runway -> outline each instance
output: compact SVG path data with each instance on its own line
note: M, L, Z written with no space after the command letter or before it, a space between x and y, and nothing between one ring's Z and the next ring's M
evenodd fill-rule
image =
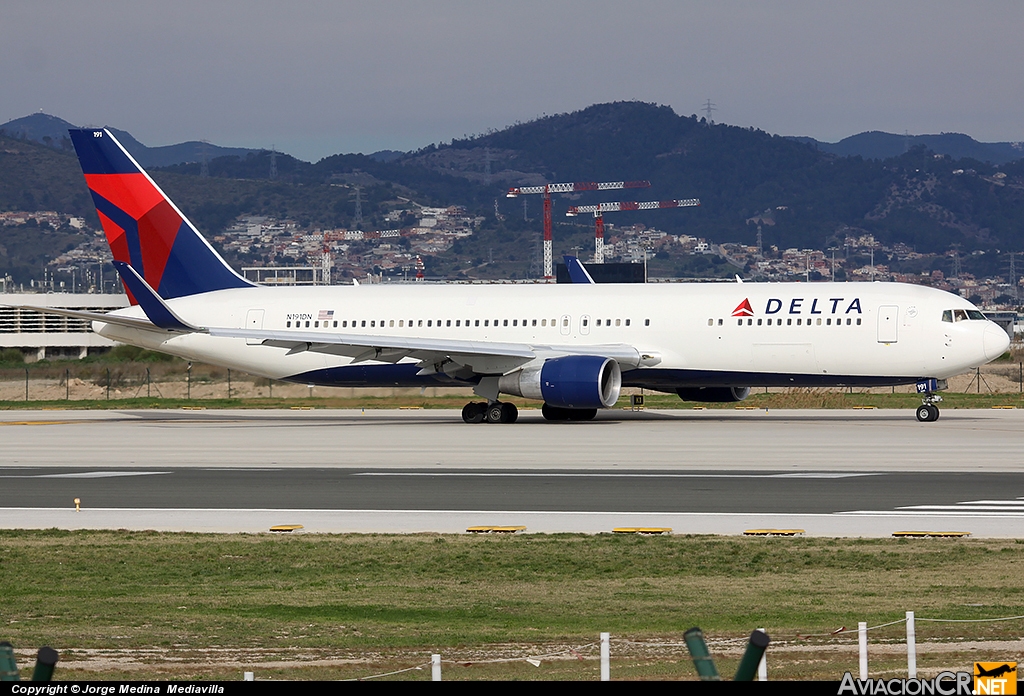
M939 423L920 424L904 411L707 411L607 412L591 423L548 423L529 411L517 425L466 425L452 411L259 411L7 412L0 415L5 460L0 467L0 527L123 528L210 531L266 531L271 524L303 523L305 531L460 532L474 524L525 524L530 532L599 532L622 526L664 526L678 533L739 533L752 527L798 528L815 535L882 536L908 529L969 531L978 536L1024 537L1024 460L1020 445L1024 413L1016 411L945 411ZM82 500L82 512L73 511L73 498Z

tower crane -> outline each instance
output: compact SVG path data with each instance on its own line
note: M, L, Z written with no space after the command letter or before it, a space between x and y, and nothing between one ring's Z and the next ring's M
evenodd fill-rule
M662 201L640 202L609 202L593 205L572 207L566 212L566 216L574 216L587 213L592 213L595 219L595 245L594 264L604 264L604 232L603 213L609 212L675 208L700 206L700 199L692 199L675 199Z
M507 198L514 198L520 195L539 194L543 195L544 254L544 268L545 280L550 281L553 277L552 233L551 206L550 194L589 191L598 191L624 189L647 188L651 186L650 181L619 181L617 182L584 182L549 184L539 186L517 187L510 188L507 194Z

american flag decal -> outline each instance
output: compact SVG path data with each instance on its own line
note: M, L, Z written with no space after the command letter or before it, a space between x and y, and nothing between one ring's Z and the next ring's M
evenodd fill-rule
M318 314L318 320L328 320L332 318L335 310L320 310Z

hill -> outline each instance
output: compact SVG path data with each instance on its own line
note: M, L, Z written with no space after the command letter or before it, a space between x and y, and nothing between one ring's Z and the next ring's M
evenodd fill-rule
M967 135L958 133L943 133L936 135L900 135L874 131L869 131L845 138L837 143L822 142L809 137L796 137L791 139L813 145L819 150L842 156L858 156L868 159L882 160L901 156L914 147L921 146L934 153L944 155L954 159L968 158L996 165L1004 164L1024 158L1024 149L1019 142L1004 142L986 143L977 141Z
M639 223L675 234L684 233L717 242L754 243L760 225L765 246L825 249L842 245L846 237L870 234L884 244L904 243L920 252L944 252L956 243L963 251L1024 249L1024 159L995 166L981 160L940 154L920 144L887 159L832 154L815 144L676 114L668 107L638 102L619 102L547 117L474 137L431 145L410 153L338 154L311 164L280 153L274 155L277 175L271 180L271 153L262 150L209 158L207 178L197 161L150 169L154 177L203 231L212 237L242 214L292 218L303 227L381 229L396 226L384 214L416 204L432 206L461 205L484 221L474 235L458 241L451 250L428 260L428 273L468 272L481 277L523 277L532 262L540 229L539 196L524 200L504 198L509 186L550 182L648 179L654 185L648 190L555 196L556 254L592 248L592 220L564 217L567 206L605 201L700 197L700 208L613 214L606 221L617 226ZM17 139L0 138L0 210L51 209L96 220L73 153ZM661 261L660 274L690 274L692 264L683 258ZM355 189L358 185L364 222L355 221ZM959 135L964 152L976 141ZM728 272L705 263L700 272Z
M258 150L243 148L228 148L198 141L190 141L166 146L148 147L141 143L128 132L110 127L111 131L139 163L144 167L159 167L188 162L201 162L206 159L224 156L243 157ZM80 127L57 117L41 113L37 113L0 125L0 134L41 144L60 150L73 150L67 129Z

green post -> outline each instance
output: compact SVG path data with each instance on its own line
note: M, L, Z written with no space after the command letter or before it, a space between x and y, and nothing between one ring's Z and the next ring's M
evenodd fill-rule
M191 374L192 364L190 361L187 366L187 399L191 400Z
M7 642L0 642L0 681L19 681L20 678L13 651L13 646Z
M683 637L701 681L720 681L721 677L711 657L704 639L702 630L697 626L686 631Z
M227 380L228 398L230 401L231 397L231 372L230 367L227 371Z
M757 673L757 669L770 641L769 635L759 630L754 630L751 635L745 652L741 660L733 681L753 681Z
M27 402L29 399L29 370L26 366L25 371L25 401Z
M147 398L151 397L151 379L150 368L146 367L147 379Z
M32 682L47 682L51 681L59 657L57 651L45 645L38 651L36 663L32 678Z
M67 367L65 371L66 395L66 400L70 400L70 391L69 370Z

